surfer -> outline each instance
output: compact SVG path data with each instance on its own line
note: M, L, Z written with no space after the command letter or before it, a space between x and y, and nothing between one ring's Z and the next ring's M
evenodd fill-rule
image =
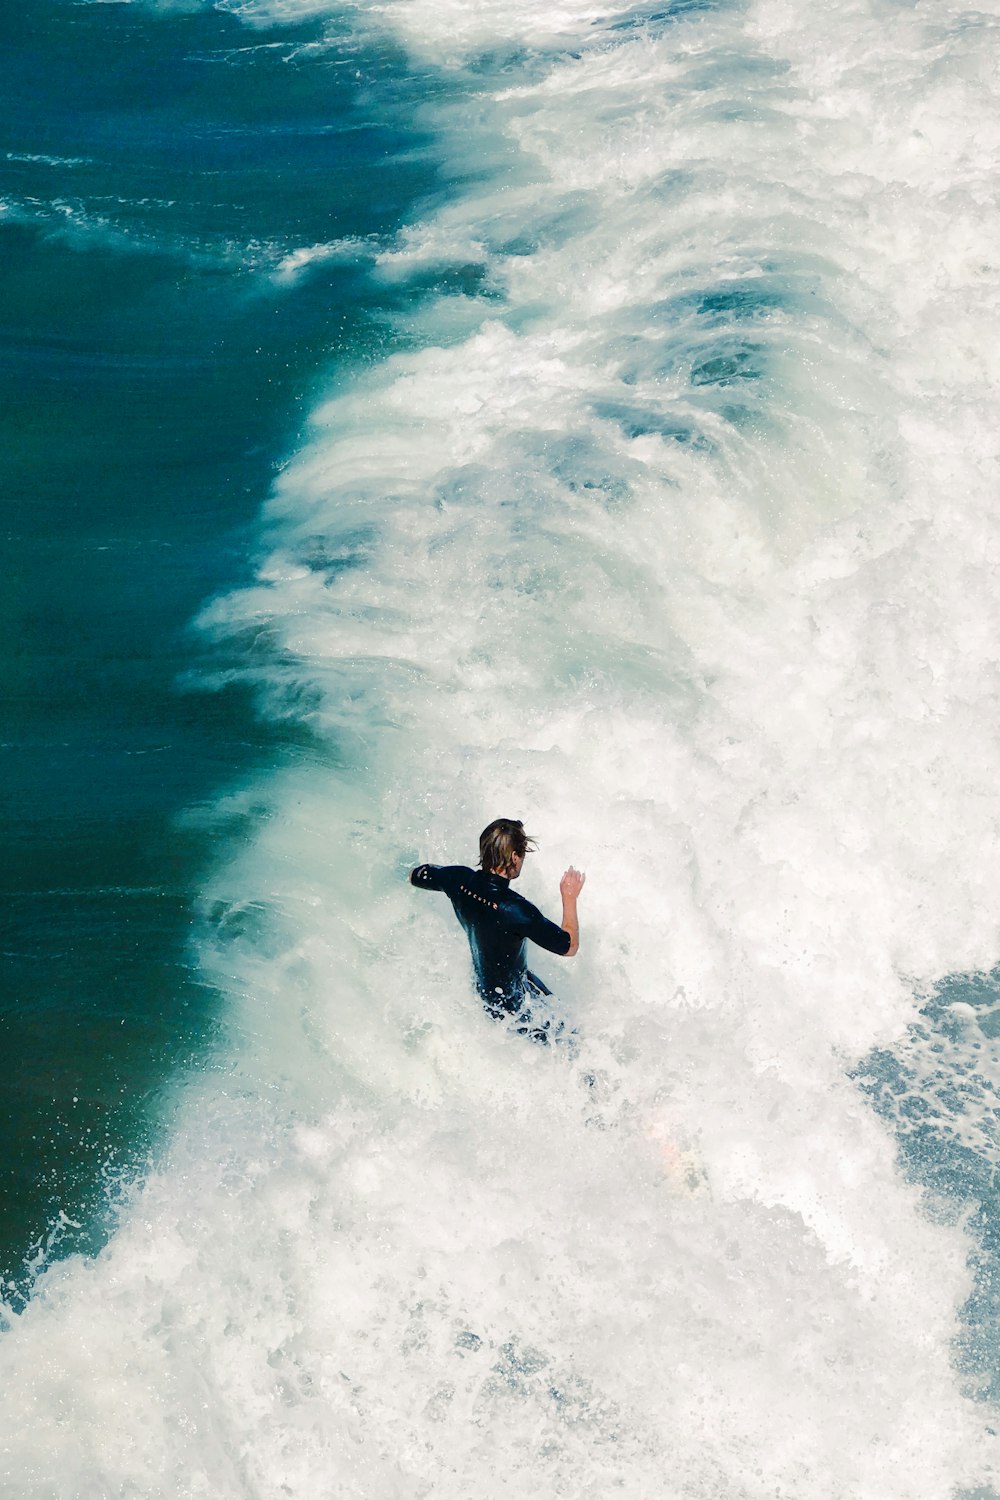
M488 1013L495 1018L517 1017L516 1030L543 1044L562 1027L531 1017L530 1000L552 994L545 984L527 969L526 941L530 940L551 953L571 957L579 948L577 901L586 876L571 867L561 876L562 926L549 920L531 903L510 889L510 883L519 877L527 854L537 846L519 820L500 818L487 825L480 836L480 868L420 864L410 872L410 883L421 889L442 891L447 894L469 941L477 987Z

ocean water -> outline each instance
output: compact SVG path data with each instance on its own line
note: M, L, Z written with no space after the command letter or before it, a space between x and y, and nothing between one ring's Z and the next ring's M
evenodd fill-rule
M310 748L296 726L262 726L244 686L198 693L199 672L222 669L231 654L201 645L190 624L211 592L252 576L257 511L298 430L319 368L334 357L369 360L383 337L355 255L333 258L302 284L282 270L284 258L320 238L374 245L434 183L437 172L406 104L412 87L398 49L326 44L316 24L275 27L259 45L226 13L157 13L129 5L44 3L3 8L0 234L3 511L7 544L0 655L5 790L3 1031L6 1057L0 1159L0 1277L18 1299L51 1249L101 1238L101 1203L116 1179L130 1175L155 1136L162 1086L211 1036L218 1000L190 955L191 902L223 830L190 823L234 777Z
M659 1496L989 1500L997 1494L997 1217L1000 670L996 242L999 18L987 10L847 0L821 12L783 0L631 7L395 0L362 9L264 0L232 6L88 5L50 9L29 47L53 89L32 136L6 159L26 176L0 223L35 247L22 274L63 291L75 338L46 302L31 361L154 364L137 382L157 421L131 434L141 490L119 475L114 526L146 551L117 559L148 633L128 624L149 740L181 717L186 749L143 806L171 870L161 942L129 981L155 1042L89 1045L95 1087L141 1065L146 1110L118 1109L120 1185L102 1199L102 1167L56 1151L57 1182L89 1185L89 1241L19 1287L4 1316L0 1475L12 1496L275 1497ZM416 859L470 860L478 828L499 812L522 817L540 842L521 887L551 912L566 863L587 868L580 957L537 963L577 1034L576 1048L535 1048L486 1020L471 992L463 939L447 910L405 884ZM80 684L97 656L86 632L114 594L95 561L80 586L60 584L36 560L67 504L55 486L21 559L39 637L71 602ZM90 57L113 57L82 125L61 68L84 27ZM122 746L136 689L118 684L93 720ZM105 208L65 185L99 159ZM125 405L89 366L73 399ZM164 534L178 562L150 589L148 559ZM56 736L29 692L39 766ZM105 775L120 808L140 784L128 767ZM84 757L82 734L61 744L70 782ZM46 473L50 438L40 433L25 469Z

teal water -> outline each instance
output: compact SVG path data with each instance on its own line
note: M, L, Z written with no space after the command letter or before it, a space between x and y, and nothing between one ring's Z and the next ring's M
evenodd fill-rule
M246 577L253 562L250 526L299 425L317 371L374 355L382 337L363 241L387 235L437 177L411 117L413 85L396 54L367 52L308 25L275 27L258 36L224 13L162 14L135 5L5 4L0 17L0 458L6 578L0 599L0 692L2 700L4 971L0 1097L0 1277L24 1289L56 1231L61 1250L101 1240L105 1194L143 1158L155 1134L161 1084L212 1037L217 999L190 966L191 895L225 833L179 827L179 814L208 803L249 768L303 753L301 734L260 724L244 687L208 693L183 690L182 678L228 665L188 629L206 598ZM359 253L321 263L296 281L274 273L295 248L351 237L362 242Z
M925 1192L925 1209L943 1223L962 1223L974 1244L968 1261L975 1282L962 1311L962 1329L956 1340L956 1359L971 1393L994 1404L1000 1401L1000 1187L997 1177L1000 1101L996 1066L997 1038L1000 1034L1000 970L989 973L953 975L934 988L902 1041L892 1049L877 1049L865 1059L854 1076L879 1116L890 1125L899 1143L901 1161L909 1178Z

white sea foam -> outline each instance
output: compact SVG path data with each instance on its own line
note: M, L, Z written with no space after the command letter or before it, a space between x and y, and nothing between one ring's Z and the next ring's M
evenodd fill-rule
M91 164L92 159L88 157L73 157L57 156L45 154L7 151L4 158L10 162L20 162L63 167L68 166L78 166Z
M3 1344L6 1463L24 1496L719 1496L928 1500L996 1479L989 1410L964 1396L950 1353L970 1279L963 1228L932 1223L847 1068L903 1035L921 987L998 959L1000 531L997 520L996 28L991 18L846 3L829 16L771 1L614 30L606 12L529 9L414 4L380 12L423 59L477 68L466 99L439 107L441 142L469 185L380 259L380 275L441 280L414 320L424 346L392 357L317 412L311 442L282 475L267 518L274 547L257 587L214 604L205 627L247 637L266 708L307 719L326 748L218 811L257 814L252 840L205 891L216 932L203 963L230 994L230 1050L178 1103L172 1146L101 1258L56 1268ZM580 959L538 961L579 1031L579 1055L536 1049L488 1022L469 992L462 936L442 903L410 891L402 876L417 858L471 859L476 830L497 812L523 816L542 842L523 887L549 909L565 862L587 867ZM514 42L549 47L552 57L511 64Z
M378 242L373 238L363 239L355 235L333 241L298 247L284 254L272 274L275 282L282 286L296 283L309 273L314 266L332 261L354 264L376 258L379 252Z

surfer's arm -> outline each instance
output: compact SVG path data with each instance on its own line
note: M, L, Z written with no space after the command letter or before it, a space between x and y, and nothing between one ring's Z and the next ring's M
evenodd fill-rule
M579 923L577 909L577 899L585 881L585 874L571 867L564 874L560 883L560 890L562 898L562 928L569 936L569 945L565 951L564 956L570 957L575 955L579 948Z
M463 879L468 877L471 872L460 866L439 866L428 864L421 864L411 870L409 878L412 885L418 888L445 892L450 896Z
M561 926L544 916L538 909L518 895L511 899L506 912L507 921L512 928L545 950L559 956L566 956L571 947L572 935L566 926Z

